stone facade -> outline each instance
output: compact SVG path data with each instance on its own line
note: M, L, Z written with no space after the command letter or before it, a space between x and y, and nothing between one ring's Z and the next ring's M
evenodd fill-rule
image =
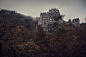
M74 18L71 23L71 19L70 18L68 22L67 22L70 27L80 27L80 22L79 18Z
M56 16L60 15L60 13L58 9L54 8L48 10L50 11L46 13L47 12L41 13L40 14L40 20L38 21L38 25L47 24L49 24L47 23L51 20L50 19L54 20L53 17Z
M58 9L54 8L48 10L50 11L46 13L47 12L41 13L40 14L40 20L38 21L38 25L41 25L44 29L44 31L49 32L47 31L52 30L54 23L57 22L58 24L58 21L56 21L52 18L55 16L61 15L60 14L60 13ZM59 19L59 24L62 24L63 22L62 18L60 21Z
M79 18L75 18L74 20L73 18L72 25L76 27L80 27L80 22Z

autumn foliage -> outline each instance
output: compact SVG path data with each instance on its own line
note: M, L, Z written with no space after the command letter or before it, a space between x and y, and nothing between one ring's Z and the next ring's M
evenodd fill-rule
M40 24L37 29L37 33L36 31L38 39L43 40L44 39L46 35L44 29L43 31L43 26L42 28Z
M85 45L86 35L86 28L84 27L79 28L69 27L67 23L64 24L64 26L55 27L53 30L53 33L46 33L41 25L38 26L37 31L34 31L32 27L34 27L34 29L37 24L37 22L33 22L33 25L30 21L29 23L30 20L16 13L17 14L12 15L14 14L7 15L3 14L0 14L1 18L0 19L0 45L2 44L3 57L85 57L86 49Z
M62 26L68 27L70 26L66 23Z

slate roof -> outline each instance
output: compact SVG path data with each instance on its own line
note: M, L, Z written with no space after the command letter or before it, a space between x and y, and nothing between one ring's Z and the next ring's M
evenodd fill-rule
M80 21L79 20L79 18L78 18L74 19L73 18L72 22L74 22L75 19L75 23L76 22Z
M68 23L71 23L71 19L70 20L69 18Z

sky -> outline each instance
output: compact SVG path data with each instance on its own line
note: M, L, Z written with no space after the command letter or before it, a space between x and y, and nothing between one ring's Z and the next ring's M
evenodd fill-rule
M19 13L30 16L35 17L40 17L40 13L43 12L47 12L50 10L48 9L54 8L58 8L60 12L60 14L65 15L63 19L66 21L68 21L70 18L71 20L75 18L80 18L80 21L81 23L84 22L82 23L86 22L85 20L86 16L86 0L0 0L0 9L14 10Z

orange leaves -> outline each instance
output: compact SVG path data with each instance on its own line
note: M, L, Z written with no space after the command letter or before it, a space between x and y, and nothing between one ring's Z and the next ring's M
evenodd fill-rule
M43 29L40 24L37 29L37 33L36 31L37 35L37 37L41 40L45 38L46 34L45 35L45 31L43 31Z
M18 32L22 31L23 30L27 30L26 26L20 25L21 26L16 26L15 30Z
M43 31L43 29L40 24L37 29L37 31L41 31L39 32Z
M39 47L36 43L35 45L35 41L34 43L32 40L24 44L16 45L21 49L23 49L21 51L25 52L23 51L34 52L35 50L37 50L35 51L40 50L40 45Z
M52 37L52 39L50 39L50 42L54 43L52 42L56 41L57 37L57 36L55 33Z
M76 32L76 29L75 29L71 27L72 28L68 27L69 30L75 32Z
M26 28L26 26L22 25L18 26L15 27L17 28Z
M32 41L26 43L26 47L28 45L29 48L32 44L33 48L34 48L38 50L40 49L40 46L36 45L34 41L30 40Z
M17 34L14 34L14 36L17 36Z
M72 36L76 41L77 39L77 37L79 36Z
M53 42L52 43L57 39L53 38L49 40L51 41L49 42Z
M75 28L74 30L73 28L72 31L76 32Z
M18 28L20 29L15 30L17 31L21 31L23 29Z
M72 30L70 29L72 28L68 27L69 30Z
M66 22L64 25L65 27L69 27L69 26Z
M69 29L68 34L72 36L74 35L78 35L77 30L73 28L69 28L71 27L67 28Z
M24 26L19 26L22 28L24 28Z

